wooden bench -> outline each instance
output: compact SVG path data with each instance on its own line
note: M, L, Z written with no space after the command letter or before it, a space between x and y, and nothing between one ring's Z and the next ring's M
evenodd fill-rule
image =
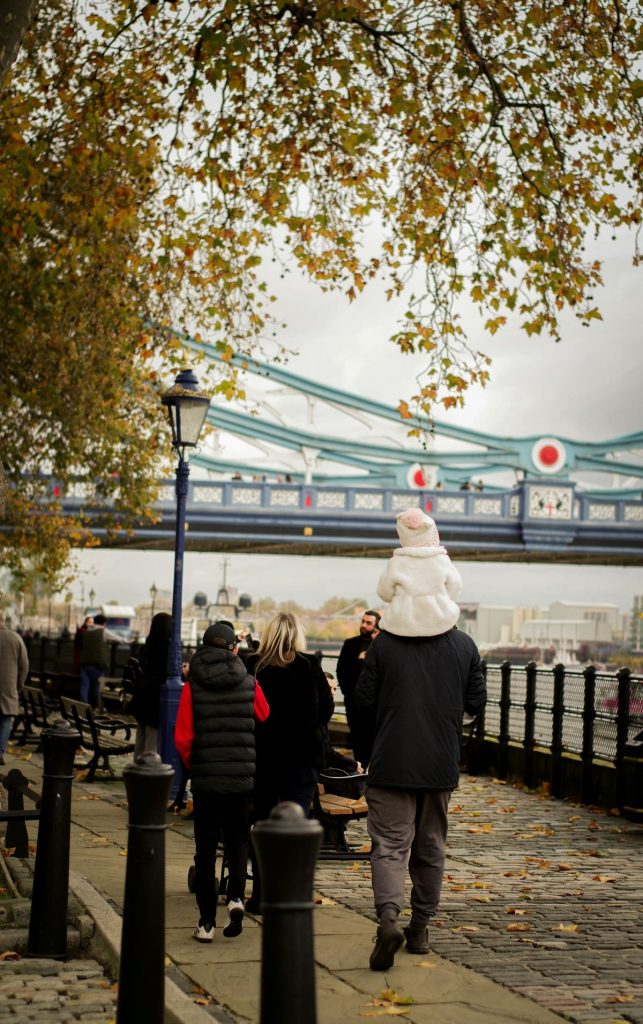
M313 800L313 815L322 825L324 832L319 860L369 858L370 851L350 846L346 838L346 828L349 822L365 818L369 809L364 795L357 797L349 795L354 791L356 785L362 786L367 780L367 775L361 774L349 775L338 769L329 769L321 774ZM329 786L333 789L333 794L326 791Z
M21 713L20 725L22 725L23 733L18 741L18 745L23 746L28 742L32 740L40 744L40 735L34 733L34 728L40 730L47 728L51 725L50 716L58 710L58 705L51 702L40 687L28 685L24 685L20 693Z
M0 775L0 783L7 792L8 796L8 806L6 810L0 809L0 821L7 823L4 842L5 848L5 856L13 856L21 858L28 858L29 854L28 834L25 822L40 819L41 795L30 788L29 780L22 772L14 768L5 775ZM34 810L28 812L24 808L24 795L34 802L35 806Z
M69 698L60 697L60 708L64 718L76 727L81 737L81 746L92 753L91 761L79 766L88 771L85 781L93 783L101 757L103 762L101 768L109 773L109 778L117 780L109 763L109 757L129 754L134 751L134 743L130 741L131 723L125 720L108 716L95 715L91 705ZM121 738L115 735L121 730L126 734Z

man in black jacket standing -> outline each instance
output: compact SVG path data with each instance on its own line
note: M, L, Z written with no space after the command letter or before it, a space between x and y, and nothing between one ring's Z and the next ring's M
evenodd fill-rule
M395 953L405 941L409 953L428 952L428 923L437 911L442 880L447 832L447 813L450 794L458 783L463 712L476 715L486 704L486 689L478 650L472 638L455 628L432 637L403 637L382 631L368 652L355 692L355 706L375 714L375 734L366 795L368 804L368 828L372 843L371 866L375 906L379 921L375 946L369 961L372 970L387 970L393 965ZM409 926L402 932L397 921L403 905L404 880L407 864L412 883L411 904L412 914Z
M368 714L360 713L355 706L354 696L356 685L363 667L366 654L373 639L378 632L380 617L379 613L373 610L367 610L362 615L359 634L346 640L341 649L337 663L337 679L342 692L354 755L356 760L365 766L369 760L372 728Z

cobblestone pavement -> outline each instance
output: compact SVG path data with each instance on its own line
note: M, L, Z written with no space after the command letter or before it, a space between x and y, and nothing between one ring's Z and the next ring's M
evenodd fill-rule
M114 1022L116 1015L116 988L106 976L102 967L93 960L71 960L64 962L46 959L0 961L0 1020L12 1024L44 1024L53 1020L58 1024L71 1024L81 1020L85 1022Z
M526 792L495 780L463 776L460 788L453 794L450 810L450 834L441 908L429 935L434 953L479 972L578 1024L643 1023L643 828L598 809L589 809ZM368 861L320 863L315 886L325 896L374 919ZM363 822L350 824L350 839L357 845L368 840Z

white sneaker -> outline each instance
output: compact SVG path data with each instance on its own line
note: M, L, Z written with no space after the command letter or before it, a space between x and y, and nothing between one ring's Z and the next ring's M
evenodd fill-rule
M228 925L223 930L224 937L235 937L242 933L244 913L244 904L242 900L231 900L227 906L229 921Z
M209 929L200 919L193 932L193 937L200 942L212 942L214 938L215 928L213 924Z

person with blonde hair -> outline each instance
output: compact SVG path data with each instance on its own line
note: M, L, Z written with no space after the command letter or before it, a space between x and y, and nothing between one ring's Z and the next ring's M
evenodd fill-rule
M256 723L256 766L254 800L254 820L264 820L277 803L287 800L298 803L308 815L324 757L323 729L332 715L334 704L329 685L317 657L306 652L306 639L302 625L294 614L281 612L270 621L263 632L258 650L247 659L247 670L257 678L270 708L270 716L266 721ZM251 911L258 911L260 903L257 872L255 870L252 896L246 907Z

